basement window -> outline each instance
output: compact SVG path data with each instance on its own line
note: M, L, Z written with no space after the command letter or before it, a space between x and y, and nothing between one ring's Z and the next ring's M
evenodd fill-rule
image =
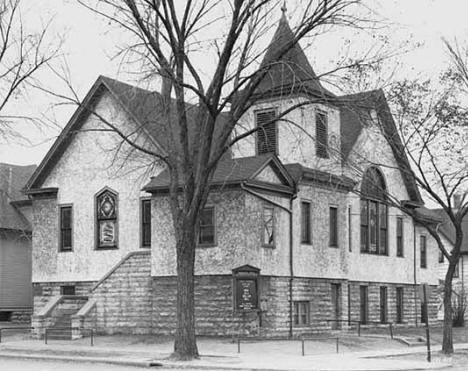
M61 295L75 295L75 286L73 285L63 285L65 286L60 286L60 291Z
M12 312L10 311L0 311L0 322L7 322L11 321Z

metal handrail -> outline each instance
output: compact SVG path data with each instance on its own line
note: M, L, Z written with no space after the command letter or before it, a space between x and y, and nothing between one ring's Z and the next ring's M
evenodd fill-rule
M71 331L76 330L85 331L89 331L90 335L90 345L94 347L94 329L91 328L89 329L77 327L48 327L50 328L45 328L44 339L44 343L47 344L48 340L48 332L52 331L53 332L57 330L58 331L69 330Z
M2 331L13 330L32 330L35 328L33 327L2 327L4 328L0 328L0 344L2 340Z
M369 321L362 322L364 321L356 320L350 320L330 319L325 320L328 322L338 322L357 323L358 325L358 336L361 336L361 325L368 325L366 324L375 325L389 325L389 330L391 339L395 338L394 337L393 330L393 323L391 322Z

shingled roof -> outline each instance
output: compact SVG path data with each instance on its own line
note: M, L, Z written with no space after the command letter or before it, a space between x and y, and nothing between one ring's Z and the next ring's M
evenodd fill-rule
M283 95L287 95L296 92L301 92L316 95L333 97L333 94L323 87L299 43L295 41L295 36L286 18L285 12L283 12L276 31L267 49L261 64L259 70L265 69L268 70L265 76L258 86L255 92L255 96ZM286 53L279 55L284 49L288 49Z
M36 167L35 165L25 166L20 166L2 163L0 163L0 229L8 229L30 231L31 227L28 221L12 203L19 202L27 202L27 198L21 191L27 181L34 171Z
M31 178L26 187L29 190L39 188L49 172L64 152L75 134L93 109L93 105L106 90L120 104L123 109L137 124L139 133L145 133L149 139L162 153L170 147L168 130L174 129L162 118L161 109L164 103L160 93L147 90L100 75L82 102L82 106L77 109ZM196 105L186 104L189 138L194 138L193 134L197 125L196 118L198 109ZM214 134L215 141L219 136L222 130L228 121L226 115L220 114L216 123ZM171 109L172 118L168 121L172 122L176 121L175 109ZM171 99L171 104L175 106L175 100Z
M294 185L293 180L289 174L276 156L272 154L264 154L262 155L230 159L226 159L219 162L213 175L213 178L210 184L212 186L224 186L237 185L245 182L249 180L254 180L255 176L258 174L269 164L273 165L284 182L284 185L275 185L281 191L291 192ZM170 183L170 175L167 169L158 175L151 178L151 181L142 189L149 192L158 192L167 191Z
M437 215L443 221L439 228L440 232L453 244L455 244L456 237L455 233L455 229L448 216L444 209L432 209L431 211ZM462 222L463 240L461 248L461 252L468 255L468 216L465 216Z
M340 129L342 158L345 163L363 129L371 119L371 110L375 110L384 135L390 145L393 154L399 166L400 172L411 200L422 204L422 198L418 188L414 179L409 172L405 170L411 168L402 142L383 91L380 89L355 94L338 97L336 101L340 108Z

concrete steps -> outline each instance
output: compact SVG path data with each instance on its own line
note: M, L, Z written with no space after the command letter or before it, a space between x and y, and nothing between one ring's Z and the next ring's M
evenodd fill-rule
M76 314L87 301L87 297L77 296L78 297L70 296L65 296L52 315L53 320L53 326L47 329L47 335L48 339L57 340L72 340L72 315Z

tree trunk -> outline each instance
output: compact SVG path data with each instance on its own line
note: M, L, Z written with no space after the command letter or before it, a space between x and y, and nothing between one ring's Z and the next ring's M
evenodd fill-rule
M176 330L173 357L182 360L190 360L199 356L196 342L195 329L195 323L194 280L194 267L196 238L195 229L192 223L185 223L185 228L181 231L182 237L178 238L177 247L177 326Z
M444 296L443 300L444 308L443 335L442 352L446 354L453 354L453 342L452 329L453 325L452 320L452 282L454 271L455 271L456 263L454 265L449 259L449 266L446 275L444 285Z

